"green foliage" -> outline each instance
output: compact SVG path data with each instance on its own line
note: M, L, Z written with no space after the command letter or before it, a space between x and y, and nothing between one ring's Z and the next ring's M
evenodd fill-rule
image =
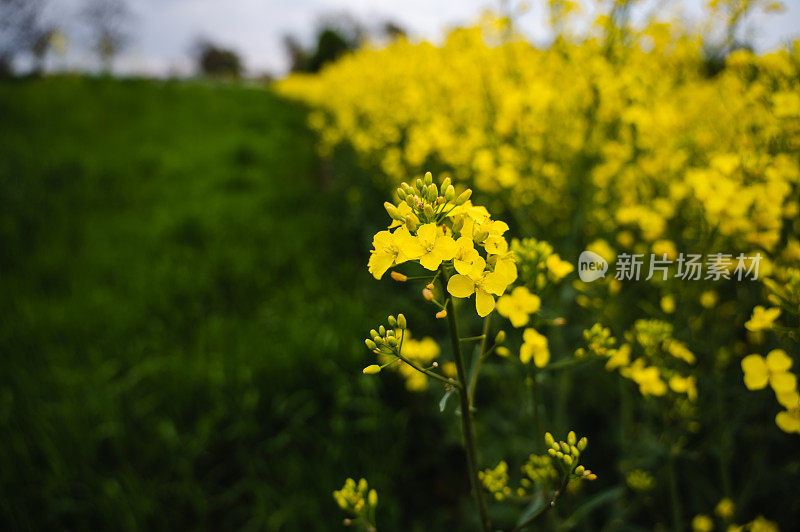
M347 200L335 186L321 191L312 137L305 127L305 110L264 90L193 84L60 78L0 85L0 439L0 528L176 528L327 529L340 515L329 493L353 470L368 476L388 499L381 504L382 517L401 523L398 506L414 498L401 493L413 473L402 471L410 441L403 434L422 413L392 408L403 385L381 391L369 377L351 377L363 360L362 330L373 310L383 305L371 292L362 237L340 218Z

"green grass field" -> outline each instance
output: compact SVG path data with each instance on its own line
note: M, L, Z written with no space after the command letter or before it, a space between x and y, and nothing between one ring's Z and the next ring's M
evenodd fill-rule
M397 412L397 399L374 400L377 381L357 374L366 359L362 339L375 317L390 312L365 269L368 231L359 228L360 204L354 189L332 183L315 158L312 135L305 129L305 110L264 89L180 83L58 78L0 84L0 438L0 524L16 528L178 528L327 529L342 521L330 494L347 475L363 474L382 487L382 515L397 523L400 504L415 504L414 494L401 495L413 472L401 472L405 454L414 452L405 431L415 410ZM402 394L402 384L390 381L390 394ZM429 445L438 432L426 419Z

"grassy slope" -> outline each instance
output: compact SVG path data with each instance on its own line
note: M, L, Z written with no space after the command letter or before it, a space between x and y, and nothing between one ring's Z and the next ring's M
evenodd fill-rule
M313 140L304 126L304 111L264 90L134 81L125 82L66 78L0 85L0 437L0 522L29 528L59 525L132 527L212 524L261 528L321 528L341 518L329 495L347 474L372 474L371 481L390 486L389 476L402 458L404 420L374 400L373 380L352 375L365 356L359 340L376 307L363 263L365 244L342 219L343 193L316 191ZM370 461L381 448L380 464ZM396 513L388 502L383 515Z

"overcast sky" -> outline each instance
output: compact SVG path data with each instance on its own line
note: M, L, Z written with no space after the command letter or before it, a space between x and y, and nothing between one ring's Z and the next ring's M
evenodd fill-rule
M277 75L285 71L287 63L281 39L287 32L309 40L320 15L343 12L350 13L367 25L375 25L389 18L407 29L413 38L439 40L449 26L467 23L475 19L484 8L500 5L496 0L187 0L128 0L128 5L135 14L132 43L116 63L120 72L165 74L171 71L187 73L191 70L189 51L192 43L201 36L234 49L241 54L250 73L270 72ZM757 29L751 38L760 50L770 49L800 35L800 0L784 0L787 10L778 15L752 17L748 26ZM80 51L80 27L75 23L76 13L85 0L50 0L48 16L66 26L73 43L67 56L55 61L54 66L91 67L91 59ZM534 40L546 42L548 35L542 21L544 0L532 0L530 10L519 19L520 27ZM677 12L679 4L685 19L695 20L706 0L684 0L669 2ZM654 2L645 0L645 6Z

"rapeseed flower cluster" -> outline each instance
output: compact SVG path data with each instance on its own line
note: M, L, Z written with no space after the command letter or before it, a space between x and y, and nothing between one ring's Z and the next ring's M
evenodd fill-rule
M350 524L355 521L363 525L366 530L375 531L375 512L378 502L378 497L377 493L374 489L370 489L366 480L362 477L357 483L353 478L348 478L341 489L333 492L334 499L341 509L351 514L352 518L345 521L345 524Z

